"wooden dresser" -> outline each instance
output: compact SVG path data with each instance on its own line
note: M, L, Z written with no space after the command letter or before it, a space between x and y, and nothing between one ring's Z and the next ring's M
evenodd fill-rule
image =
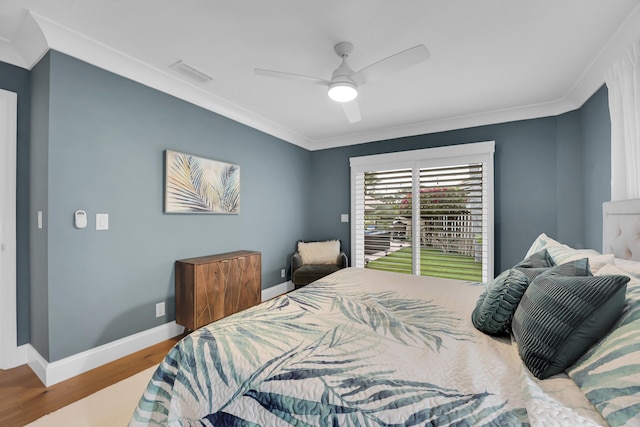
M219 319L255 305L261 302L261 256L260 252L242 250L233 252L180 260L175 262L176 322L189 330L193 330Z

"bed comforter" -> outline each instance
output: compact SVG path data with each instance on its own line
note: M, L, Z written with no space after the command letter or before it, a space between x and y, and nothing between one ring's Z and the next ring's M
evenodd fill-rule
M510 339L487 336L473 328L470 315L483 288L482 284L348 268L312 284L206 326L188 335L171 350L154 374L135 411L129 426L167 425L176 426L326 426L330 425L349 426L478 425L501 426L553 425L607 425L572 380L563 374L541 382L527 372Z

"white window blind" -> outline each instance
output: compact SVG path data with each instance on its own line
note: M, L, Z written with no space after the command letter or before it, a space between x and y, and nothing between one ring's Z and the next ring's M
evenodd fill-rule
M364 243L365 265L371 260L376 260L376 265L383 270L412 273L412 263L410 245L411 230L413 173L411 169L380 171L364 173ZM387 256L392 250L396 256ZM401 248L410 248L405 251Z
M481 281L486 281L493 277L493 142L488 142L355 158L351 158L352 178L352 261L354 266L413 274Z

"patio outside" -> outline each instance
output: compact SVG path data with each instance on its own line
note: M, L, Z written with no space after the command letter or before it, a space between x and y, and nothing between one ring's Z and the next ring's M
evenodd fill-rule
M419 250L420 275L475 281L483 281L483 209L482 164L462 164L462 165L420 169L418 177L411 168L364 173L364 256L365 268L375 269L412 274L412 256L414 250ZM416 177L419 181L419 190L414 192Z
M471 207L478 203L474 198L473 190L457 186L445 187L440 186L420 189L420 218L415 225L411 218L411 195L404 193L400 199L397 194L371 194L366 197L365 223L366 227L364 234L365 268L370 268L412 274L412 264L413 240L418 238L420 250L420 275L475 281L482 281L482 268L481 217Z
M440 277L481 282L482 278L482 262L474 257L453 252L446 252L442 250L426 247L420 247L420 275L425 276ZM412 253L411 242L390 238L389 247L383 250L372 252L365 247L365 252L370 252L365 255L365 268L412 274Z

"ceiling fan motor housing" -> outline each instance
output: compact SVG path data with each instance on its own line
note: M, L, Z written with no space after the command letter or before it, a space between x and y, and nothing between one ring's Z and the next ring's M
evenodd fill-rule
M329 85L328 92L329 97L335 101L340 102L349 102L356 98L358 94L357 84L350 77L354 72L347 64L346 59L353 50L353 44L349 42L340 42L334 46L334 50L342 59L341 63L337 69L332 73L332 77Z
M354 47L352 43L347 41L337 43L334 47L334 50L339 57L349 56L353 51Z

